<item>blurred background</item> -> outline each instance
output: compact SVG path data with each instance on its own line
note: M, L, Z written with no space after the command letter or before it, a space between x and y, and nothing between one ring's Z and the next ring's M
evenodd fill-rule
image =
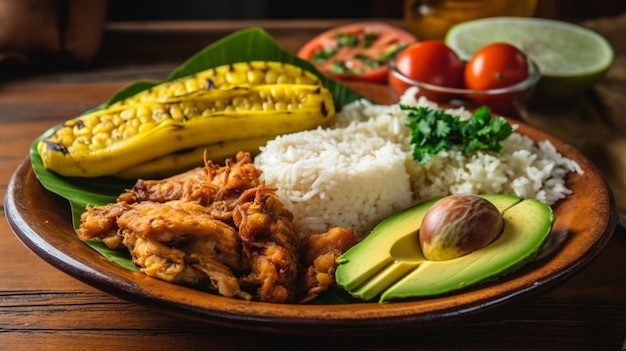
M179 62L205 45L230 33L220 30L226 21L239 21L242 28L256 25L261 21L269 19L278 21L272 22L272 28L265 28L271 35L278 36L289 32L290 26L300 19L309 19L319 21L318 28L324 27L323 20L342 18L352 22L362 19L390 19L402 23L405 0L326 0L306 1L272 0L100 0L0 0L0 74L5 75L23 67L52 68L65 67L109 66L122 61L127 65L132 65L133 60L154 60ZM554 18L575 22L582 22L592 18L626 15L626 0L538 0L535 17ZM176 50L167 52L163 50L164 44L175 44ZM317 33L312 32L302 36L300 44L305 42ZM419 0L429 4L436 4L442 0ZM214 37L207 37L205 28L211 28ZM297 46L284 48L295 53ZM141 51L136 47L138 40L142 42ZM501 0L514 2L519 0Z
M179 0L175 1L163 0L108 0L108 19L112 21L176 20L229 19L262 19L319 18L401 18L403 14L403 0L327 0L305 1L275 0L231 0L227 1L211 0ZM536 15L537 17L566 19L576 21L603 16L610 16L626 11L626 0L539 0ZM513 2L518 0L504 0Z

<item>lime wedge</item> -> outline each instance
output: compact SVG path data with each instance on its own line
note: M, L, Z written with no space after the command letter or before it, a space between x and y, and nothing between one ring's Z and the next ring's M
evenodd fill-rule
M613 62L613 51L609 43L597 33L578 25L560 21L535 18L507 17L492 17L464 22L453 26L447 33L445 41L462 59L467 60L479 49L485 45L495 42L506 42L516 46L527 54L539 66L542 76L535 94L545 98L560 98L571 97L585 91L602 78Z

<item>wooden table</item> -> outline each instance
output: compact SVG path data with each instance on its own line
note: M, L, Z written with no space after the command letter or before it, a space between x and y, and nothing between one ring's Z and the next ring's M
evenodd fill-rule
M0 220L0 350L178 350L189 349L240 350L260 349L397 350L619 350L626 334L626 257L626 231L619 227L600 256L581 272L550 291L521 303L502 307L498 312L467 325L415 335L391 335L364 337L309 337L278 335L230 329L173 317L118 299L84 284L49 265L26 249L13 234L2 212ZM286 50L293 52L305 41L322 30L351 21L347 20L322 21L232 22L112 24L107 27L100 56L89 69L18 73L0 83L0 196L4 197L10 177L20 162L26 158L30 143L50 126L82 112L108 99L112 93L136 79L164 79L169 71L199 49L234 30L254 25L262 26L279 41Z

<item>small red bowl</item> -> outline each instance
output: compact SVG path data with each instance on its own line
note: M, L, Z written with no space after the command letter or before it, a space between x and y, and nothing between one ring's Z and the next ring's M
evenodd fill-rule
M470 108L474 108L482 106L488 106L494 113L512 116L516 114L516 106L527 99L538 82L541 76L539 68L537 64L531 60L529 62L529 75L525 80L514 85L502 88L487 90L476 90L446 87L415 80L407 76L398 70L395 64L395 60L391 59L389 65L389 84L395 99L403 95L408 88L417 87L416 97L423 96L432 101L441 104L453 106L464 106Z

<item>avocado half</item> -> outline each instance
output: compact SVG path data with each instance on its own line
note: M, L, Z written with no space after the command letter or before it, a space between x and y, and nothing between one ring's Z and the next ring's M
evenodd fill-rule
M493 203L503 216L504 228L500 236L492 243L467 255L454 259L442 261L428 261L421 252L418 237L421 222L427 211L439 198L432 199L390 216L377 225L368 236L341 256L338 260L338 267L335 274L337 283L354 297L369 300L379 296L379 302L388 302L392 300L422 297L442 294L494 279L521 267L539 252L549 237L555 218L551 207L536 199L523 199L514 195L488 194L481 196Z

